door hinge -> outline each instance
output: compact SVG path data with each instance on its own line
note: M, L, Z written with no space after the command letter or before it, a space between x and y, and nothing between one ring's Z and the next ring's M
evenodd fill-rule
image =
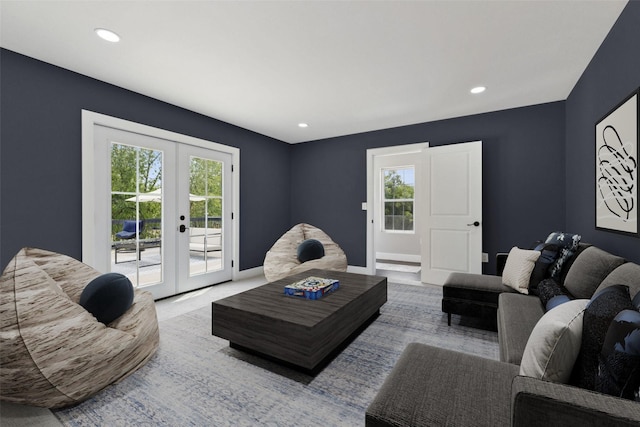
M234 218L234 214L235 213L231 212L231 217L232 221Z
M231 172L234 172L234 166L232 163L231 168Z
M234 267L234 260L231 260L231 267Z

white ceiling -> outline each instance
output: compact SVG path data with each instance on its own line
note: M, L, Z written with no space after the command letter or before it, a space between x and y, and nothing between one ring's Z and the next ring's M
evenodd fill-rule
M572 0L540 1L266 1L11 1L1 0L0 46L289 143L300 142L566 99L627 2L623 0L588 1ZM100 26L119 33L121 41L113 45L98 38L93 31ZM481 84L489 88L481 95L471 95L468 90ZM299 121L309 123L308 129L298 128Z

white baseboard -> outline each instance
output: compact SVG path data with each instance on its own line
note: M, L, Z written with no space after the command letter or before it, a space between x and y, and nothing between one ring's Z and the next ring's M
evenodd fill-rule
M264 275L264 270L263 266L257 267L245 270L239 271L236 275L233 280L240 280L252 278L257 276ZM369 274L367 267L358 266L354 266L348 265L347 272L359 274Z
M381 260L385 260L416 263L421 263L421 255L408 254L388 253L380 252L376 252L376 259Z
M369 274L368 270L366 267L358 266L354 266L348 265L347 270L347 272L351 273L362 274Z
M234 280L240 280L252 278L257 276L264 275L264 268L261 266L253 268L244 270L238 272L233 279Z

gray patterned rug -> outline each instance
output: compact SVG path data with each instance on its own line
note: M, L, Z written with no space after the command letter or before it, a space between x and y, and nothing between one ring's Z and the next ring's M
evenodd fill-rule
M53 412L64 425L71 426L356 426L363 426L365 410L407 344L411 342L421 342L498 360L497 333L455 322L448 328L445 314L440 309L442 290L436 287L388 284L388 301L381 309L381 315L320 373L311 377L230 348L227 341L211 335L211 309L206 307L160 323L160 350L145 366L121 382L109 387L94 397L74 407Z

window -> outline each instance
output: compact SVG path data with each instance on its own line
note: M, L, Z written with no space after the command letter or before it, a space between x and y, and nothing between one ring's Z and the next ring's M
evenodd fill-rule
M382 175L384 182L383 188L384 226L384 231L403 232L414 232L414 200L415 178L415 168L412 166L398 168L388 169L382 169Z

